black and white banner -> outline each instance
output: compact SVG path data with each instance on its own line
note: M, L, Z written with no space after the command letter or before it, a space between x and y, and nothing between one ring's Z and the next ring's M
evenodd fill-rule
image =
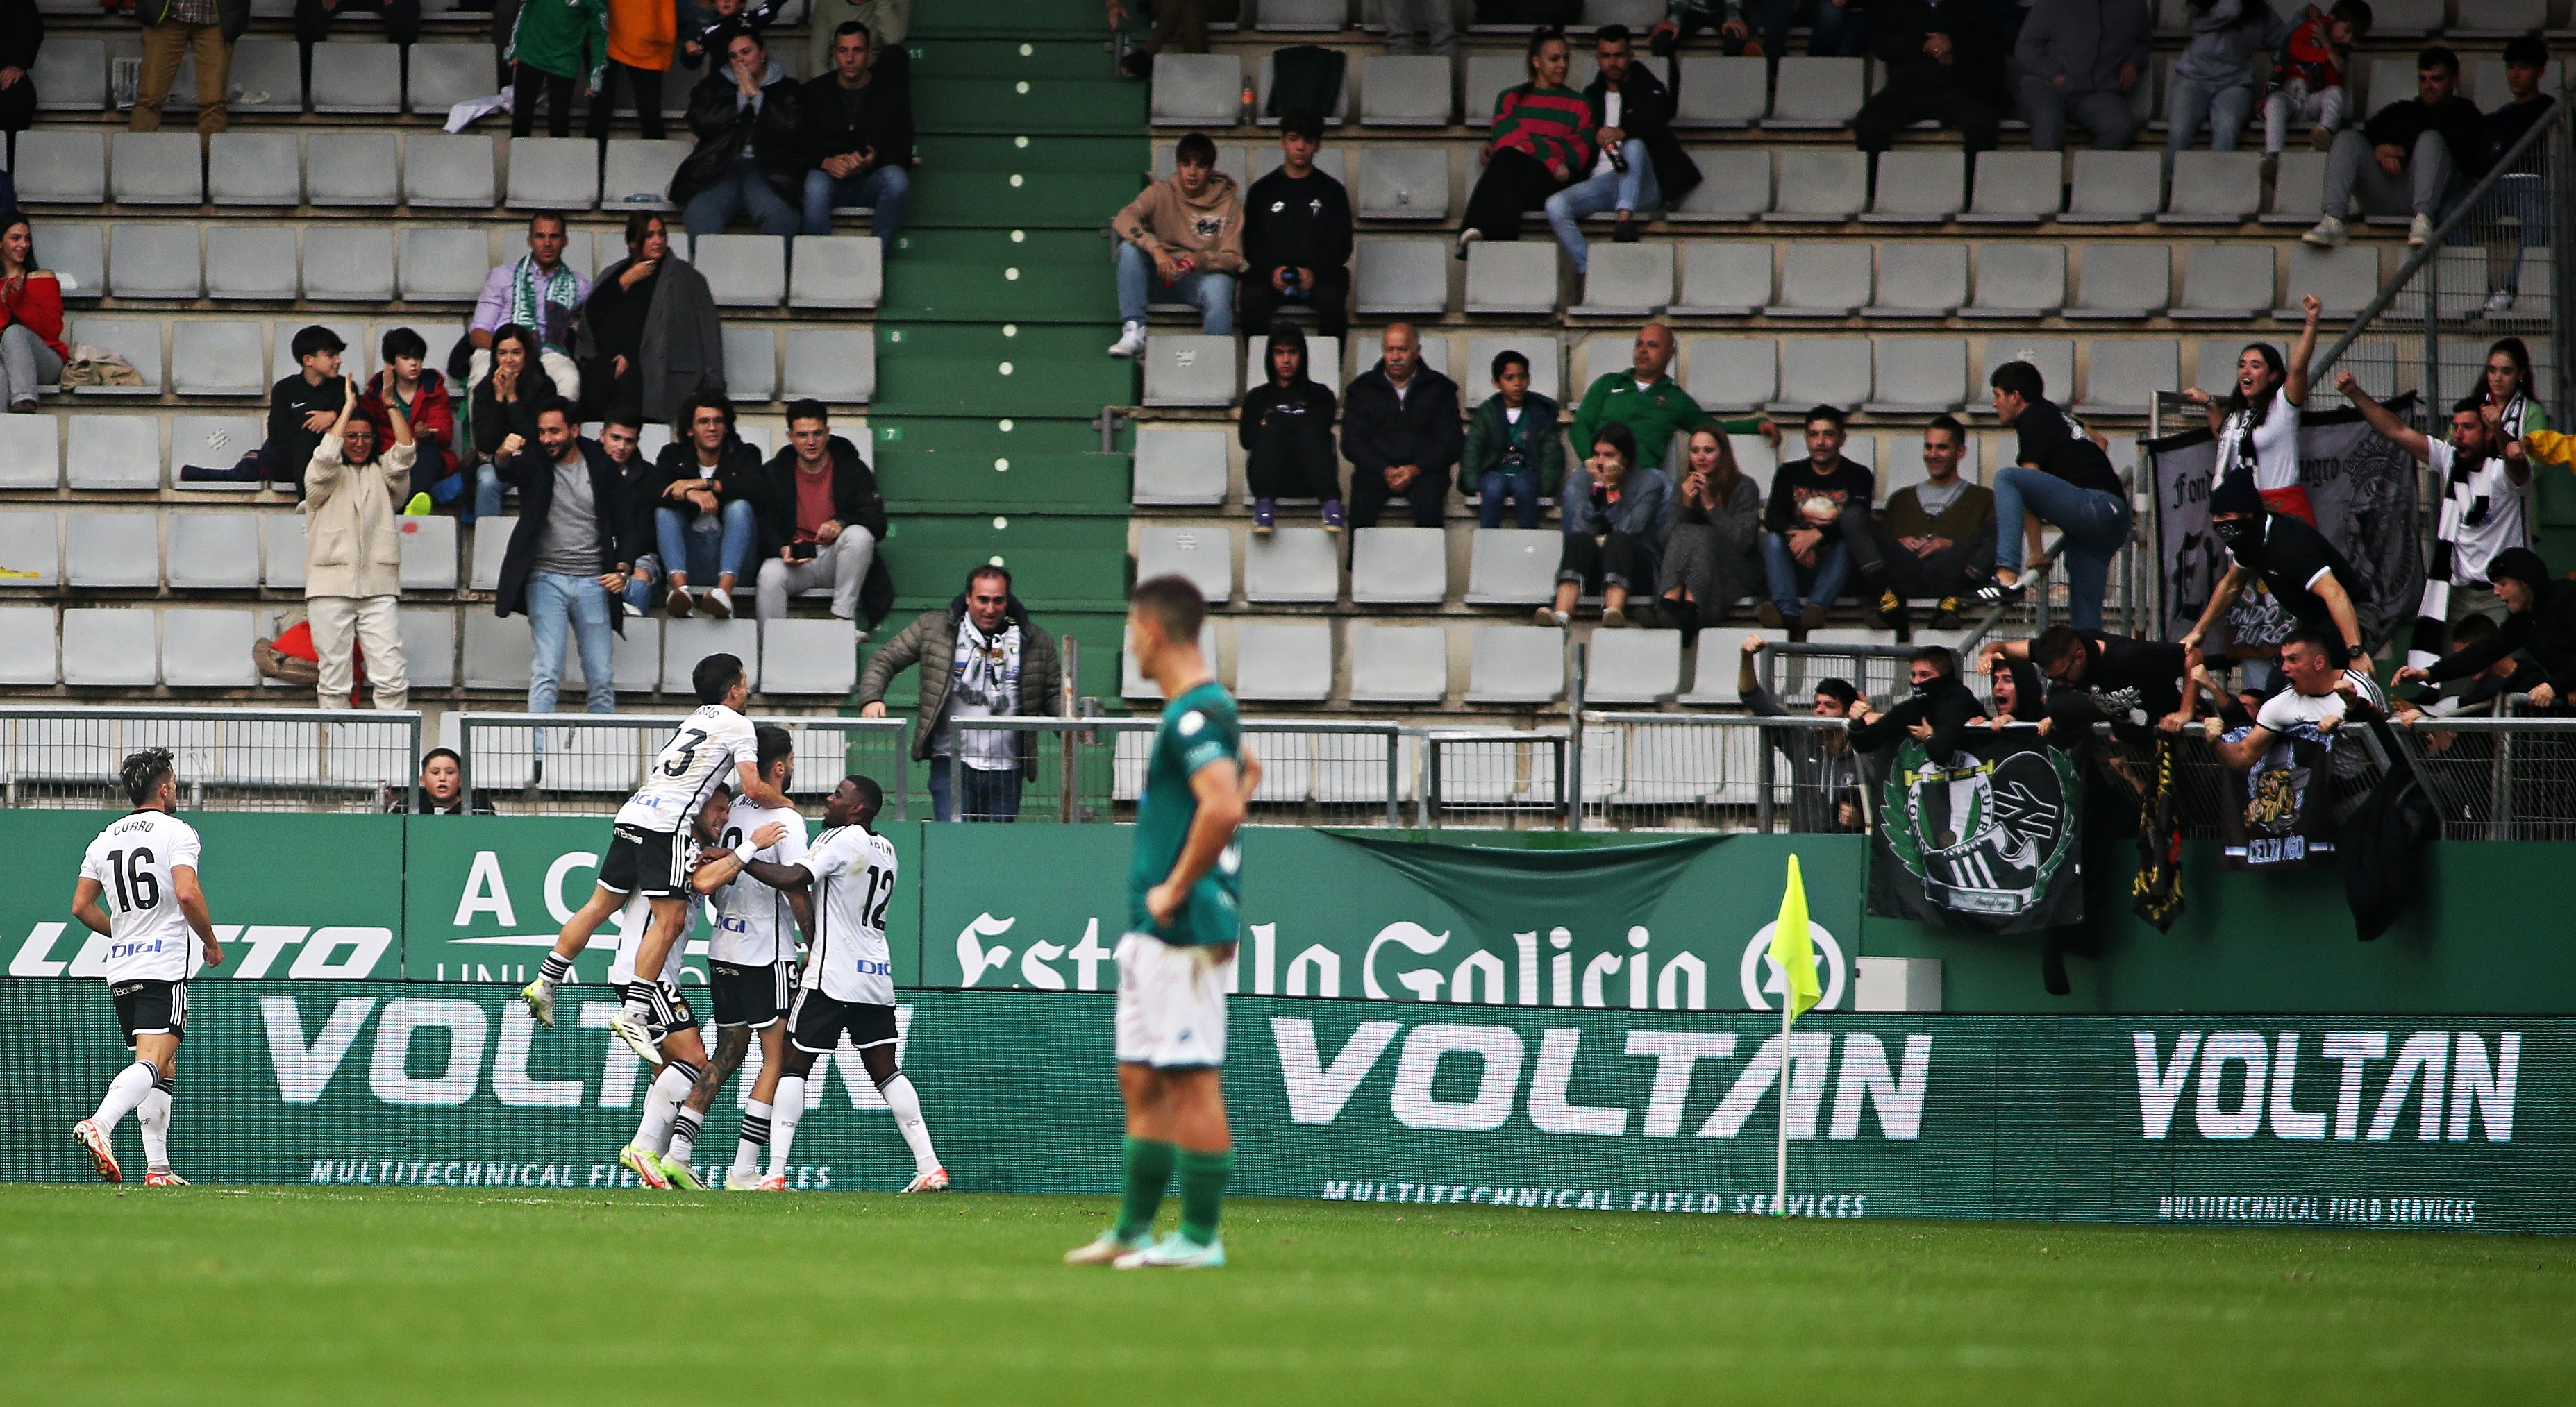
M2302 721L2276 739L2254 766L2243 772L2225 769L2221 825L2226 869L2234 870L2276 870L2335 863L2335 752L2338 741L2355 742ZM2231 742L2244 736L2246 729L2229 733Z
M2083 888L2080 875L2081 782L2070 753L2045 745L2033 728L1965 729L1960 749L1948 759L1932 760L1924 743L1911 739L1871 760L1879 805L1872 850L1868 907L1871 914L1995 932L2034 931L2083 919Z

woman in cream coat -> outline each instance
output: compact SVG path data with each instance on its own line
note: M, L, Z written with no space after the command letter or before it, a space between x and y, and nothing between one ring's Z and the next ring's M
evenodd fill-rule
M399 505L408 497L415 453L410 423L393 397L386 400L395 442L379 449L369 420L357 414L354 381L337 423L316 449L306 473L302 510L308 518L306 584L307 614L319 669L318 697L321 708L349 708L353 686L352 642L363 651L377 709L398 710L407 707L407 675L396 610L400 586Z

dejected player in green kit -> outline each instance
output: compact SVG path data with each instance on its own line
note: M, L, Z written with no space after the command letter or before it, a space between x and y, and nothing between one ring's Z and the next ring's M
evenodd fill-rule
M1197 644L1206 604L1188 580L1163 575L1138 584L1130 598L1129 650L1166 699L1139 802L1130 877L1130 931L1119 941L1115 1034L1120 1089L1126 1112L1124 1199L1117 1225L1065 1256L1069 1264L1112 1264L1118 1269L1220 1267L1226 1262L1216 1226L1234 1159L1221 1084L1226 1036L1225 988L1238 934L1241 850L1234 837L1261 771L1242 743L1235 702L1215 679ZM1158 1242L1152 1237L1156 1214L1176 1167L1183 1197L1179 1230Z

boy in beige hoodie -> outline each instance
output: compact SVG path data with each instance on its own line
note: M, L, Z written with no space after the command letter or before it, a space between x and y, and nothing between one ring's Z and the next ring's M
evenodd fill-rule
M1121 241L1116 254L1122 337L1108 352L1115 357L1135 357L1145 349L1147 304L1158 294L1195 304L1202 309L1202 332L1212 335L1233 334L1235 278L1246 266L1242 244L1243 212L1234 179L1215 171L1215 144L1202 133L1182 136L1175 150L1175 175L1151 184L1115 218L1114 228Z

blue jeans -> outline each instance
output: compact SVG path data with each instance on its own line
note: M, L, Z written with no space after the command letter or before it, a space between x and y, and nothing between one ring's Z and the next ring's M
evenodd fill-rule
M1019 817L1022 778L1017 766L997 771L980 770L960 763L956 767L958 786L964 793L964 820L1011 822ZM936 822L956 820L950 783L950 758L934 756L931 760L929 788Z
M745 576L751 571L751 558L756 546L756 513L749 500L739 499L722 504L716 516L662 506L655 511L657 542L661 560L704 587L721 575Z
M2132 512L2124 497L2099 490L2084 489L2054 475L2019 465L2008 465L1997 471L1992 485L1997 516L1996 569L2020 572L2025 546L2024 514L2028 512L2061 529L2059 552L2065 563L2070 595L2069 622L2078 630L2101 628L2109 564L2127 540Z
M624 602L638 612L649 612L654 601L657 587L662 575L658 555L648 552L640 556L631 566L623 594Z
M1543 209L1556 238L1569 255L1578 275L1588 271L1588 246L1577 222L1586 217L1614 209L1631 212L1654 207L1661 203L1661 193L1642 139L1632 138L1621 144L1628 170L1604 172L1564 188L1548 198Z
M1504 500L1508 497L1513 500L1517 526L1522 529L1536 529L1540 522L1537 475L1532 469L1510 474L1495 470L1485 473L1479 479L1480 509L1480 526L1487 528L1500 528Z
M534 640L527 711L546 714L555 711L563 665L567 628L576 636L585 675L588 713L615 712L613 612L617 609L608 592L590 577L534 571L528 579L526 603Z
M2497 221L2510 216L2519 220L2519 245L2513 258L2509 260L2502 284L2503 291L2518 293L2524 258L2533 249L2547 245L2550 231L2550 205L2540 175L2509 173L2497 178L2474 218ZM2453 244L2468 244L2475 241L2465 227L2454 231L2450 239Z
M495 517L502 511L504 488L493 464L486 462L475 469L474 514L476 518Z
M882 167L836 180L818 166L807 172L803 190L802 234L825 235L832 233L832 211L837 207L861 206L870 208L872 232L889 250L900 232L908 202L909 173L901 167Z
M1211 335L1231 335L1234 329L1235 278L1229 274L1199 271L1184 274L1178 282L1166 283L1161 279L1151 256L1134 244L1122 243L1118 246L1116 269L1121 322L1141 323L1146 320L1148 304L1155 290L1168 290L1181 300L1196 304L1202 310L1202 332Z
M1806 602L1825 608L1841 595L1850 571L1849 555L1840 539L1820 549L1812 569L1799 566L1782 533L1764 532L1760 537L1767 587L1771 598L1785 616L1794 618L1803 610L1800 595L1802 584L1807 589Z
M2212 90L2178 73L2170 79L2167 148L2169 157L2189 149L2204 121L2210 126L2212 151L2233 151L2254 107L2254 89L2250 83Z
M777 194L752 160L738 159L732 169L714 185L689 199L684 210L684 228L692 236L722 233L737 214L747 214L762 234L791 237L800 231L800 212Z

